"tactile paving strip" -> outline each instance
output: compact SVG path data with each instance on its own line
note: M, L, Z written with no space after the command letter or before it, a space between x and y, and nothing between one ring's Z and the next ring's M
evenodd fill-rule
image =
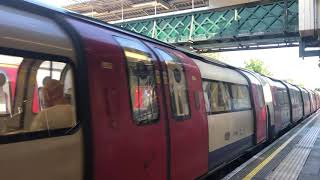
M308 132L300 141L291 151L275 170L266 178L269 180L276 180L280 179L287 180L296 180L298 177L300 173L315 142L320 132L320 120L318 120L315 124Z

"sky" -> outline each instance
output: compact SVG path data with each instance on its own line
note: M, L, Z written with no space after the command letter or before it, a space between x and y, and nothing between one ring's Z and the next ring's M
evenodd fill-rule
M221 57L223 58L225 62L238 67L244 67L245 63L243 62L253 59L259 59L264 62L267 68L271 73L273 77L284 80L291 79L296 84L303 84L306 88L310 88L312 89L316 88L320 88L320 74L319 61L319 57L299 58L299 47L291 47L289 48L268 49L260 50L253 50L239 51L225 52L221 53Z
M284 80L291 79L294 83L299 84L303 84L307 88L313 89L316 88L320 88L320 73L320 69L318 65L319 61L319 57L299 58L299 51L298 47L293 47L289 48L268 49L262 50L255 50L239 51L225 52L221 53L222 58L227 62L232 65L239 67L243 67L245 66L244 62L250 59L256 58L262 60L272 74L273 77ZM75 2L72 0L37 0L39 1L53 5L60 6L66 5L71 2ZM85 1L83 0L77 0L80 1Z

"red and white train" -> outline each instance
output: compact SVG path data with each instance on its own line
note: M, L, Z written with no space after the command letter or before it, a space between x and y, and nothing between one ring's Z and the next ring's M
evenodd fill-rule
M236 68L178 48L69 11L39 5L25 1L11 0L0 2L0 165L0 179L44 179L48 180L67 179L93 179L97 180L114 179L164 179L181 180L202 178L260 144L273 140L284 130L293 126L319 109L320 103L319 93L242 69Z

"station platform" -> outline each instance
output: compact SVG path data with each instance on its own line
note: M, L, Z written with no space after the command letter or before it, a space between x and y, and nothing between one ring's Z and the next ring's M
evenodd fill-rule
M261 180L265 179L270 180L320 180L320 112L318 111L303 121L260 152L247 161L223 178L225 180L237 180L241 179L248 180L252 179L255 180Z

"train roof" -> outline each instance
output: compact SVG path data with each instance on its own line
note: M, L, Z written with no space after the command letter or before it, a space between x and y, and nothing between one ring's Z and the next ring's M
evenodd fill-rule
M2 1L0 4L9 5L16 7L18 7L21 9L31 9L37 13L42 12L47 13L45 14L55 13L62 14L65 16L77 19L78 20L85 21L86 23L90 23L99 26L121 33L138 38L139 39L153 43L173 49L177 50L184 53L188 56L195 59L211 64L214 64L220 66L229 67L234 69L235 67L211 58L205 57L201 55L185 49L171 45L155 39L131 31L125 30L115 25L110 24L103 21L86 16L80 14L75 12L64 9L60 7L55 6L44 3L38 0L22 0L24 1L16 0L12 0L8 1Z
M71 39L59 26L55 21L50 18L36 14L25 11L20 9L21 4L17 4L18 8L10 6L6 6L7 2L15 2L15 0L11 1L1 1L0 6L1 28L0 35L1 39L0 42L0 46L7 48L6 52L10 53L9 48L17 48L21 50L21 51L36 52L60 56L67 57L73 60L75 54Z

